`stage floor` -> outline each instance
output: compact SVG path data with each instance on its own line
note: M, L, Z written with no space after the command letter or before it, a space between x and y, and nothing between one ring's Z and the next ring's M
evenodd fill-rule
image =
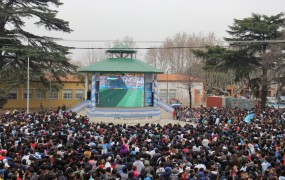
M101 107L95 108L89 108L87 111L87 115L91 117L93 117L104 120L110 120L108 119L117 120L153 120L155 121L160 119L160 108L158 107L129 107L131 108L123 107L107 107L109 108Z

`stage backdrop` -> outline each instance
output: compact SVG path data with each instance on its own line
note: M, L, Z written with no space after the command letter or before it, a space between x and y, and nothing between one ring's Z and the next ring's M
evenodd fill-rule
M99 101L99 107L143 107L144 105L144 100L143 102L144 94L144 78L143 74L136 74L114 75L115 74L110 75L102 74L100 77Z

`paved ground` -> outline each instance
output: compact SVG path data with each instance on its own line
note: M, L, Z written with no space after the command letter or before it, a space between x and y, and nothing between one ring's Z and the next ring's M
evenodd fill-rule
M103 122L106 123L122 124L126 124L133 125L140 123L139 124L143 125L147 123L151 124L152 123L158 123L162 125L165 125L170 123L173 124L179 124L183 126L187 124L191 124L195 126L196 126L196 123L183 121L174 120L172 119L172 115L168 113L165 111L161 111L161 119L156 121L152 120L148 121L149 120L143 120L139 119L135 120L114 120L113 118L109 118L111 119ZM97 120L96 117L90 117L89 115L90 122L102 122L101 120ZM87 115L87 111L86 109L84 110L79 112L78 115L78 116L82 115L83 116Z
M139 120L128 121L124 121L123 123L128 124L132 124L132 125L140 123L142 125L146 123L158 123L162 125L169 124L169 123L174 124L179 124L183 126L190 123L191 124L195 125L197 124L183 121L179 121L168 118L167 119L167 115L165 115L165 112L162 112L162 118L159 120L154 122L150 122ZM122 122L120 121L111 120L109 121L115 124L122 124ZM78 115L86 115L86 112L84 111L80 111ZM91 116L90 120L94 122L100 122L95 119L97 118L92 118ZM0 109L0 113L4 113L5 111L6 110ZM30 111L32 112L36 112L39 110L37 109L34 110L34 109ZM168 117L170 116L169 114Z
M189 122L174 120L170 118L164 118L168 116L166 116L164 115L160 120L156 121L150 120L151 121L143 120L114 120L113 118L109 118L111 119L107 121L103 121L106 123L111 123L111 122L115 124L128 124L132 125L140 123L142 125L146 123L158 123L162 125L168 124L170 123L175 124L179 124L183 126L186 124L189 124ZM89 117L91 123L92 122L102 122L101 120L97 120L96 117ZM87 114L87 110L84 110L78 113L78 115L86 116L85 115ZM192 122L191 124L193 124Z
M111 123L111 122L115 124L123 124L134 125L139 123L139 124L143 125L147 123L151 124L153 123L157 123L163 125L170 124L168 123L175 124L181 124L179 125L183 126L187 124L191 124L195 126L196 126L196 123L190 122L181 121L170 119L161 119L157 121L137 120L127 120L129 121L123 120L124 121L120 120L115 120L105 121L105 123ZM96 118L89 117L91 122L103 122L101 121L97 121Z

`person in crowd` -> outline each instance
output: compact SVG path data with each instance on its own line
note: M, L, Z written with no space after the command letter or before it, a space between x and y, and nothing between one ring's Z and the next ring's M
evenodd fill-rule
M58 179L62 180L71 179L140 179L144 180L191 179L284 179L285 175L285 110L268 107L264 109L212 108L201 107L196 109L182 108L180 117L183 119L189 117L197 118L202 117L201 121L180 125L178 120L176 124L140 124L134 125L94 122L86 116L81 116L74 112L61 109L63 111L52 111L42 110L38 113L28 114L23 110L7 111L0 116L0 179L30 179L34 180L49 179ZM253 119L249 122L243 121L249 113L254 113Z

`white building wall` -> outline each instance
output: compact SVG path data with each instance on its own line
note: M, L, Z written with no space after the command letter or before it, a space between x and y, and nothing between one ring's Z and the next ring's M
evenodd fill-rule
M177 99L185 106L189 106L189 94L187 88L187 86L182 82L170 82L168 83L169 97L171 92L171 90L174 89L176 90L176 99ZM203 96L203 82L193 82L193 85L191 93L192 95L192 105L196 105L198 106L202 104L203 100L202 98ZM158 98L164 100L164 101L167 100L163 98L163 95L165 95L167 87L167 82L158 82ZM200 95L199 102L195 104L194 104L195 96L195 90L198 91L199 91Z

